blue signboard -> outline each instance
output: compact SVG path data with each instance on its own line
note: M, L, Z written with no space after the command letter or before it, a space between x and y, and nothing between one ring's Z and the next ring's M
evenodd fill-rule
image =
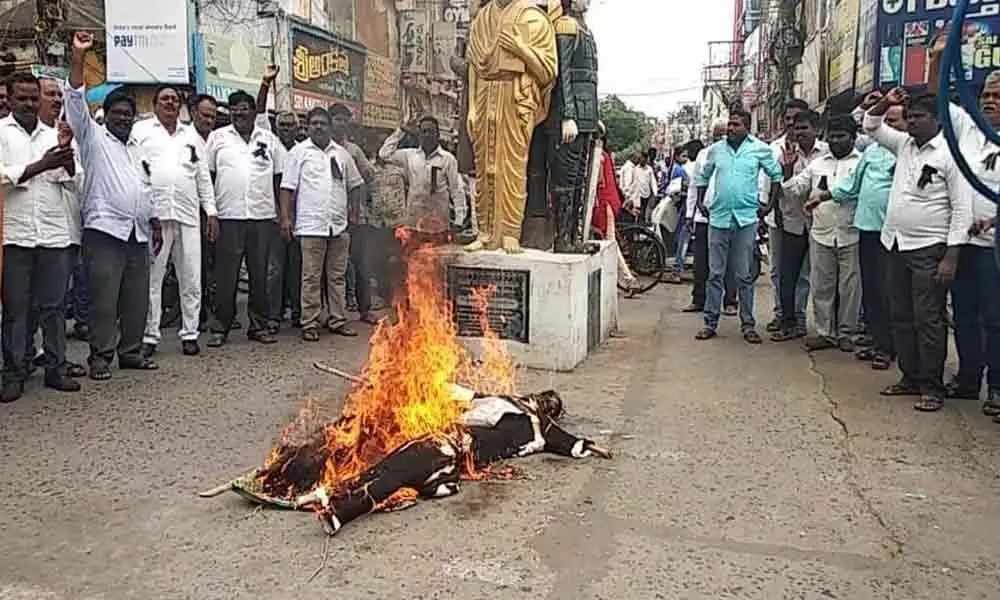
M922 86L927 84L929 48L938 33L946 28L953 14L955 0L880 0L877 30L878 59L875 84L881 87L893 85ZM963 26L961 55L965 70L965 79L978 86L991 71L1000 68L1000 0L971 0L969 12Z

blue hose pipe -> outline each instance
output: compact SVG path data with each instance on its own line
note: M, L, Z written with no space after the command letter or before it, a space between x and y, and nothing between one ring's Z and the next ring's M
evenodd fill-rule
M948 91L953 75L961 104L989 141L1000 147L1000 136L982 114L978 106L978 99L973 96L965 77L960 52L962 28L970 0L957 0L945 47L938 85L938 105L939 119L942 124L942 132L946 140L949 150L962 174L976 191L995 203L1000 202L1000 194L983 183L974 173L961 151L951 116L949 95Z

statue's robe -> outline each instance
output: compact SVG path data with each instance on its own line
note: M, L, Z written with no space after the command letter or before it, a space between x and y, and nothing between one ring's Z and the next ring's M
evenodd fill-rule
M554 30L548 15L531 0L513 0L505 6L494 0L479 10L470 28L466 57L468 61L468 130L472 142L478 179L476 199L480 238L489 250L499 248L504 237L519 241L526 199L527 161L533 131L548 113L551 92L557 69L557 53Z

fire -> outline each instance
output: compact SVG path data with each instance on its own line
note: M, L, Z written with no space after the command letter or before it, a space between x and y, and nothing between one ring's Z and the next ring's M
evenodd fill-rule
M394 324L384 320L377 325L371 338L368 361L360 374L365 383L357 385L349 394L339 419L322 425L320 454L326 457L318 482L329 491L337 490L407 442L428 436L446 436L454 441L462 438L461 414L468 406L452 397L451 383L460 383L477 390L492 393L515 393L514 369L503 343L488 326L485 314L486 303L493 290L477 290L476 299L481 311L484 335L481 361L474 361L460 345L443 283L443 266L436 253L427 247L407 252L406 294L394 304L397 318ZM282 439L269 456L262 473L271 473L284 480L285 469L278 465L296 453L287 451L291 431L300 431L314 418L311 405L307 405L298 419L283 432ZM388 508L411 500L415 491L403 489L383 505ZM311 491L297 488L294 481L282 486L274 486L272 481L271 489L279 489L287 495ZM464 468L466 476L476 476L474 463L469 452ZM404 246L411 237L405 232L396 232Z

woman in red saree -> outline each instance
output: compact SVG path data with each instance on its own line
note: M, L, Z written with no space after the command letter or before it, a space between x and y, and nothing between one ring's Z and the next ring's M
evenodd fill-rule
M616 222L623 205L623 195L616 178L614 162L608 147L606 129L603 123L598 123L599 133L602 144L602 152L596 197L591 222L594 237L606 240L616 240ZM630 288L638 284L622 254L620 248L616 247L616 251L618 256L619 278L626 286Z

